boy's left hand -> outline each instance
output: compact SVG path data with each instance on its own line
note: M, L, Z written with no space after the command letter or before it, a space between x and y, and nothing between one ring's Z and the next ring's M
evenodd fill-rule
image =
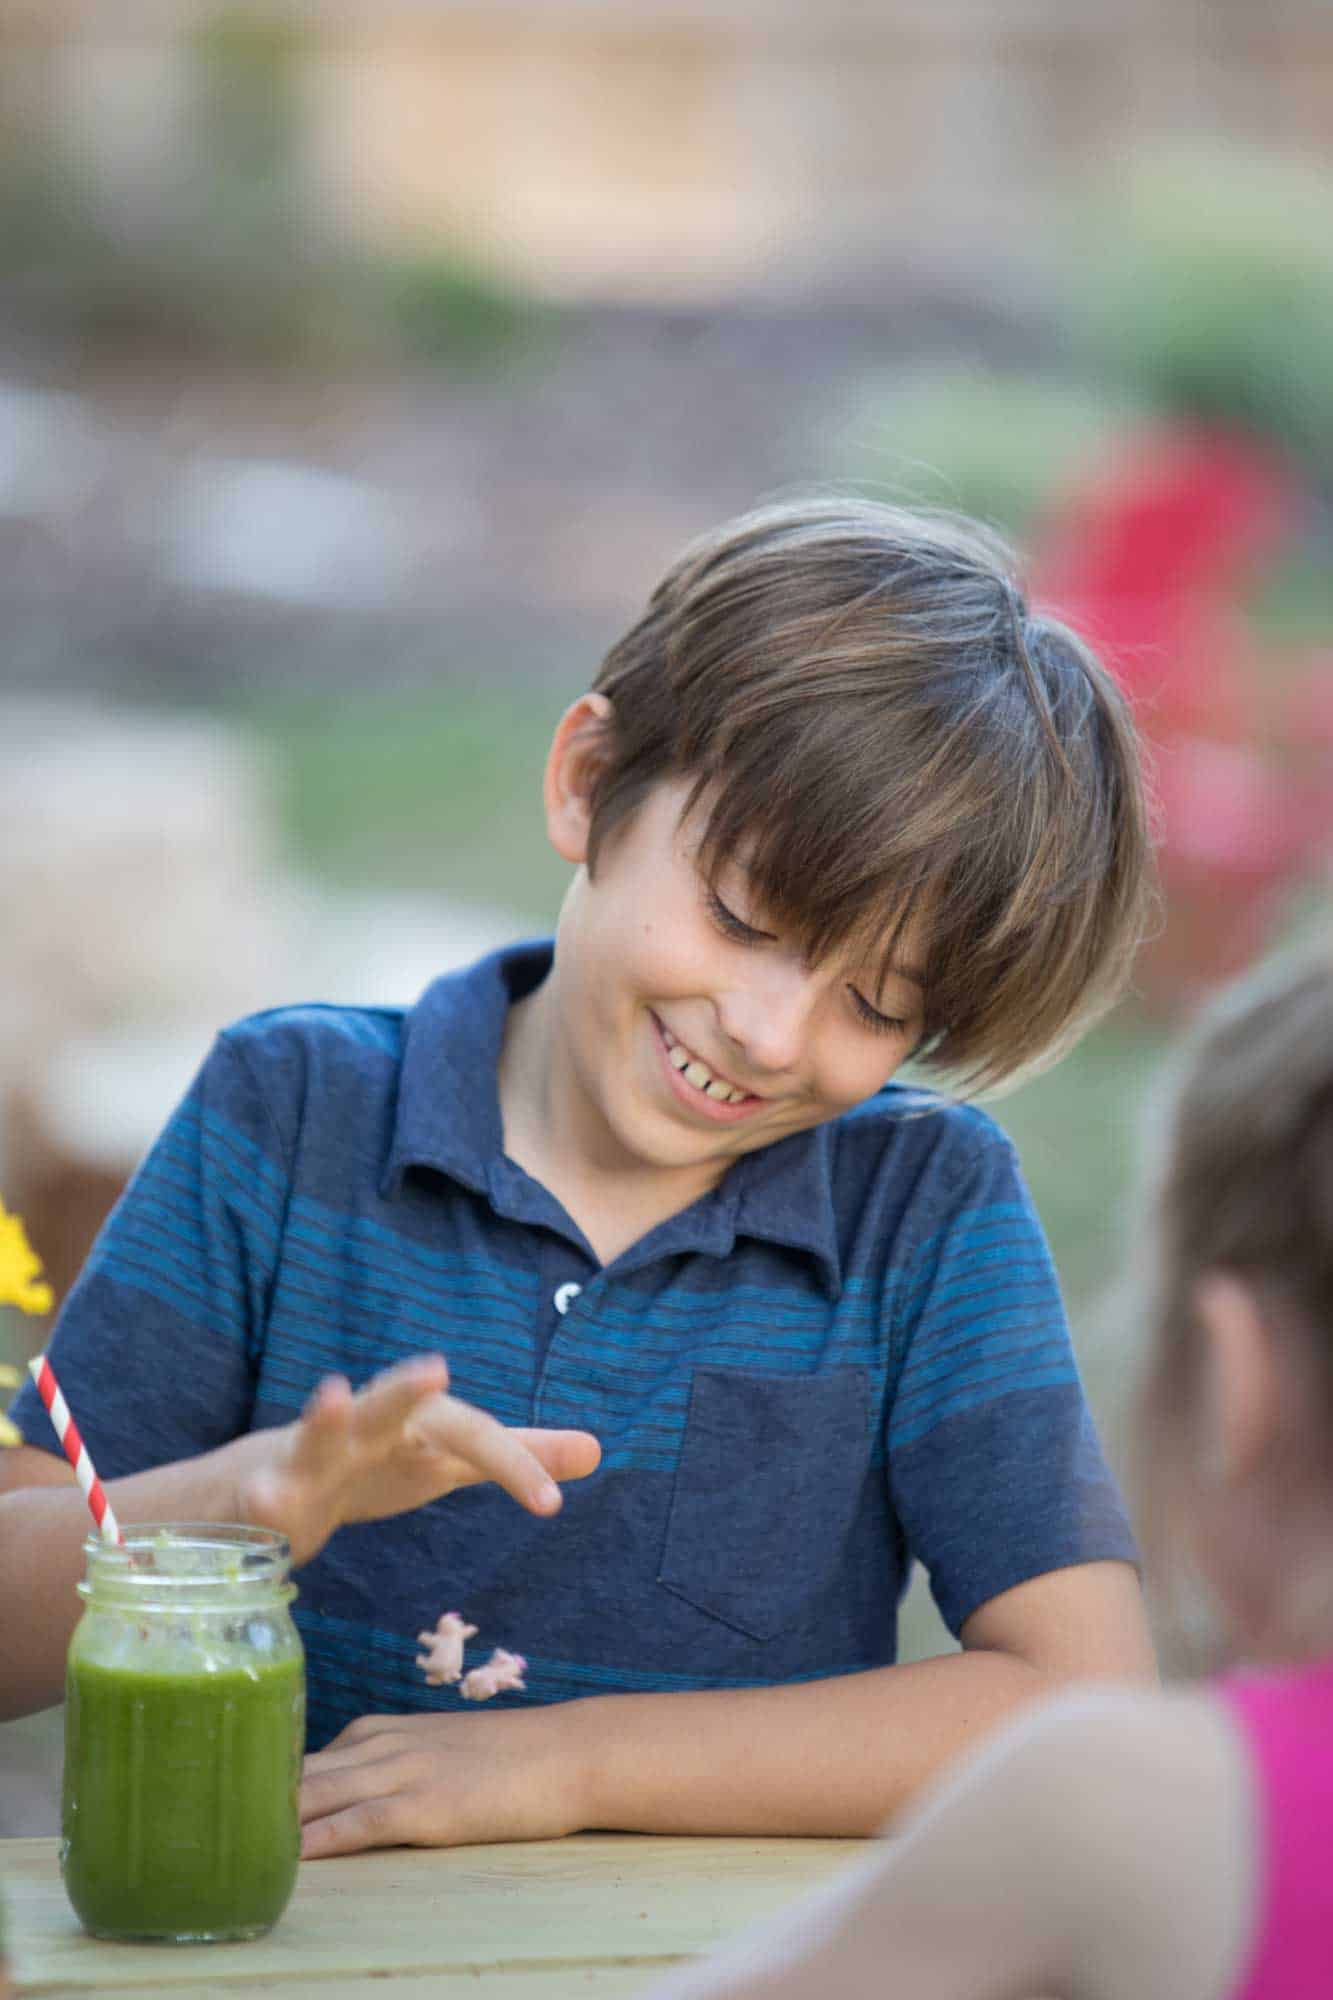
M441 1846L557 1837L580 1829L574 1760L562 1739L560 1711L570 1703L484 1715L364 1716L348 1726L324 1750L307 1756L301 1795L303 1860L393 1845Z

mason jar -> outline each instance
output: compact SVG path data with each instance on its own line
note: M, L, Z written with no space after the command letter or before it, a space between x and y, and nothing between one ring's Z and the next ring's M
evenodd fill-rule
M102 1937L189 1942L240 1940L265 1932L284 1910L294 1885L300 1848L299 1790L304 1740L305 1684L303 1647L291 1616L290 1547L278 1533L234 1523L129 1526L117 1546L90 1535L85 1545L84 1611L71 1639L67 1660L61 1863L67 1894L85 1929Z

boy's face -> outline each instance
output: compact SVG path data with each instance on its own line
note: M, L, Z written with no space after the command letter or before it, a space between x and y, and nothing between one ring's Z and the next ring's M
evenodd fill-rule
M688 782L664 782L601 849L594 878L581 866L562 909L557 944L555 1047L568 1066L585 1140L607 1166L697 1172L701 1188L715 1181L734 1158L832 1118L879 1090L911 1053L921 1033L923 992L906 971L875 986L873 976L842 962L809 966L753 902L743 866L729 867L712 895L695 859L700 818L680 823ZM905 929L897 959L908 968L924 956L919 924Z

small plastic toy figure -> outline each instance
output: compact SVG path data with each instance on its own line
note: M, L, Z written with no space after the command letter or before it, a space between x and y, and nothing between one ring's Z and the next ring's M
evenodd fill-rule
M527 1663L525 1657L497 1647L485 1665L471 1670L464 1676L460 1692L463 1699L471 1701L487 1700L499 1692L524 1690L526 1684L523 1678Z
M439 1618L433 1631L418 1633L418 1643L427 1650L416 1658L416 1664L425 1674L427 1681L432 1685L455 1684L461 1679L464 1648L466 1640L476 1635L478 1628L465 1622L461 1614L449 1610Z

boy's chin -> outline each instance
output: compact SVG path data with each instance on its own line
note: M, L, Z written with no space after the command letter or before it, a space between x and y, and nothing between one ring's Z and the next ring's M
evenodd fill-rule
M703 1166L714 1161L723 1163L751 1146L765 1143L761 1133L756 1132L751 1140L749 1128L741 1126L690 1124L682 1119L673 1119L667 1114L641 1124L633 1131L622 1129L618 1134L625 1149L636 1157L644 1167L665 1172Z

